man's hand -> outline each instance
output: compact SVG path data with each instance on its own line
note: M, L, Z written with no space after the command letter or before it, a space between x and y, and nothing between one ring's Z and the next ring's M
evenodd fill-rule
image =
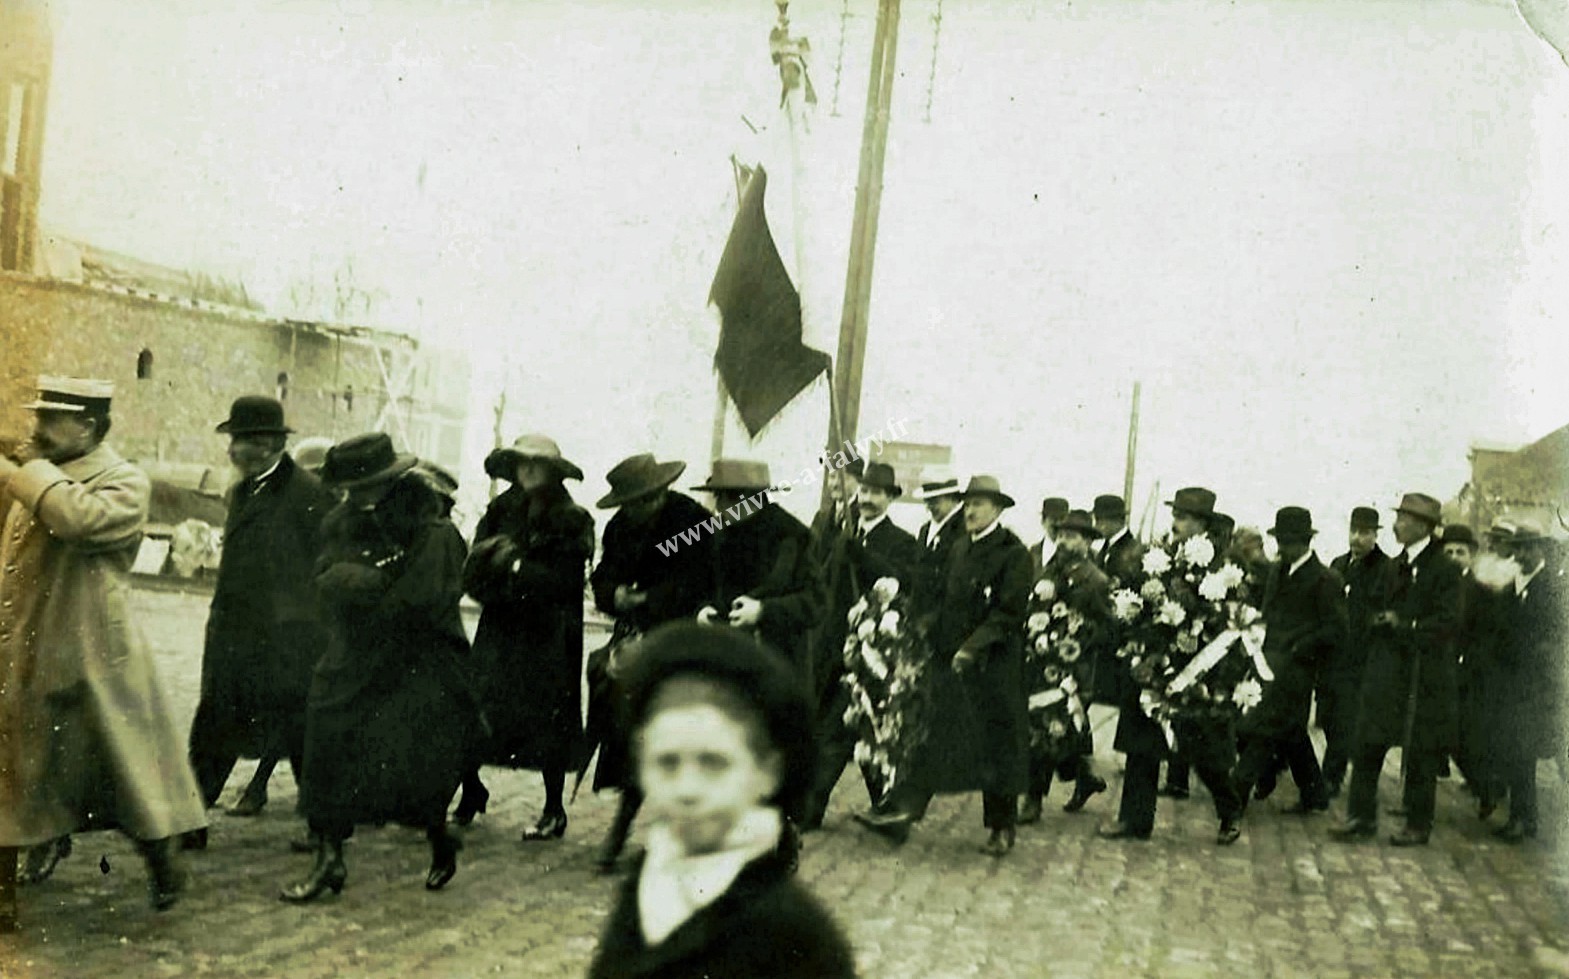
M719 612L712 606L704 606L697 614L696 618L699 623L706 625L715 625L719 624Z
M729 623L733 626L740 628L747 628L755 626L761 617L762 603L758 600L749 596L742 596L733 601L729 617Z
M1384 610L1375 614L1372 619L1372 624L1376 626L1395 627L1399 625L1399 619L1396 613L1391 610Z
M977 662L976 654L969 650L962 649L955 653L952 659L952 668L954 672L962 675L972 670Z

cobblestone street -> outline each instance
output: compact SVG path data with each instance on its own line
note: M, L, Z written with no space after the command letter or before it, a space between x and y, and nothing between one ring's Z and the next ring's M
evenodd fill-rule
M1113 810L1117 784L1075 816L1060 812L1061 787L1041 825L1025 828L1011 857L997 862L976 852L984 837L977 797L942 799L901 850L857 830L848 815L865 797L853 776L842 782L823 832L808 837L801 874L847 928L864 975L897 979L974 976L1139 977L1463 977L1559 975L1569 937L1569 836L1561 824L1569 803L1557 768L1542 768L1544 838L1522 848L1493 842L1454 779L1441 784L1439 824L1430 847L1399 851L1382 844L1340 845L1326 839L1327 820L1278 814L1295 796L1290 786L1251 808L1241 842L1226 850L1213 847L1214 822L1207 795L1162 804L1155 837L1148 843L1097 841L1092 829ZM535 819L542 796L537 775L489 771L490 809L467 831L458 876L445 891L431 895L421 888L429 853L420 832L396 827L359 831L348 847L349 880L342 896L295 908L277 901L278 886L305 873L310 861L286 847L302 826L292 814L295 787L285 764L273 779L270 805L258 818L236 819L214 810L211 849L190 856L194 885L176 909L158 916L146 907L143 868L126 839L108 834L83 835L51 881L22 891L23 935L0 938L0 973L7 977L276 976L575 976L583 973L606 913L614 880L595 875L591 857L614 808L614 798L581 794L570 809L571 825L561 843L522 845L517 835ZM136 604L174 702L187 724L196 696L206 598L181 592L141 592ZM1117 774L1107 716L1097 739L1104 773ZM225 803L237 795L252 767L245 763L231 780ZM1384 784L1385 802L1393 798L1392 768Z

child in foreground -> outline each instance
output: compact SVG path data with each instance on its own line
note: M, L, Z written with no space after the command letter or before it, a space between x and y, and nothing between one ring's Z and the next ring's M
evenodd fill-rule
M648 634L631 669L629 711L638 776L651 822L645 853L619 894L589 972L591 979L678 977L685 979L832 979L856 975L849 946L826 911L792 876L789 850L780 846L784 810L810 788L816 754L806 693L783 659L745 634L723 627L676 622Z

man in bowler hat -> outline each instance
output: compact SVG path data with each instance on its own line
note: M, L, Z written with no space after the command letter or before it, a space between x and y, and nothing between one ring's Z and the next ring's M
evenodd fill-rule
M1093 504L1092 516L1101 538L1094 550L1095 563L1111 578L1129 587L1142 577L1142 562L1146 547L1132 534L1127 521L1127 507L1121 495L1104 494L1096 497Z
M1385 754L1393 746L1403 747L1405 827L1389 839L1396 846L1426 845L1432 832L1438 771L1459 740L1454 637L1459 621L1461 570L1443 554L1433 535L1440 522L1440 501L1426 494L1407 493L1395 511L1394 534L1402 549L1377 591L1370 626L1371 643L1362 692L1345 823L1331 831L1341 841L1372 837L1376 834L1378 782Z
M1362 678L1367 660L1372 614L1389 558L1376 542L1381 523L1376 508L1358 505L1349 515L1348 550L1333 560L1330 567L1341 577L1347 603L1348 629L1347 641L1331 655L1321 672L1316 688L1316 724L1325 734L1323 772L1331 799L1339 795L1349 765L1358 711Z
M260 765L230 814L253 817L266 805L268 781L279 758L287 756L297 779L302 761L306 701L312 672L324 649L325 635L314 584L314 563L320 549L320 523L336 501L315 477L284 452L289 432L281 402L261 394L238 397L216 431L229 439L228 455L238 477L229 494L222 553L209 614L202 663L201 695L190 732L189 755L207 806L215 805L238 757L257 757ZM186 840L188 846L205 846L204 831Z

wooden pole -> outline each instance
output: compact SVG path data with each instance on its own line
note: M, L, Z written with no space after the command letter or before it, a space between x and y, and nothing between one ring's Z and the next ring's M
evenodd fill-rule
M891 92L895 71L900 0L880 0L869 77L857 189L835 372L834 408L831 412L828 450L829 456L847 440L853 441L857 436L877 227L883 183L883 170L891 106ZM831 493L825 479L822 504L827 505Z
M1139 421L1141 383L1136 381L1134 385L1127 448L1124 480L1123 485L1123 499L1130 505L1133 498L1134 477Z

